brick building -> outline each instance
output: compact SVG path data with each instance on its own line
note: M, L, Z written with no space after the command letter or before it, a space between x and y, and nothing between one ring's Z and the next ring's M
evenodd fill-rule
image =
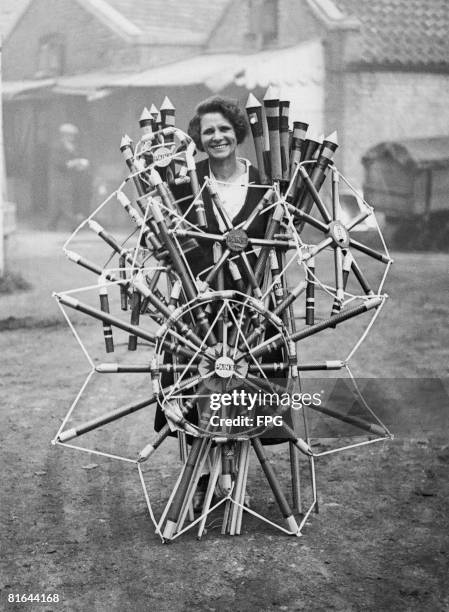
M213 0L52 0L29 0L3 46L5 137L10 186L23 214L45 213L31 198L31 192L45 202L44 168L45 146L63 120L76 123L81 129L94 166L97 186L113 184L124 172L116 149L123 131L138 138L137 119L144 104L160 103L166 93L175 102L179 126L184 126L196 102L216 91L245 101L249 91L260 97L270 82L280 86L293 101L291 117L309 121L319 133L338 129L340 144L339 162L344 172L359 186L363 181L362 154L381 141L448 133L449 105L446 100L449 89L449 8L445 0ZM40 178L33 169L40 151ZM242 153L252 156L251 145L247 145Z

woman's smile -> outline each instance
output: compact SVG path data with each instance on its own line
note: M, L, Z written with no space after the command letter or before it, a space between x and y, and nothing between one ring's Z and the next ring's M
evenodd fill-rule
M222 160L235 155L237 144L237 138L232 124L220 113L206 113L201 119L201 143L206 154L210 157Z

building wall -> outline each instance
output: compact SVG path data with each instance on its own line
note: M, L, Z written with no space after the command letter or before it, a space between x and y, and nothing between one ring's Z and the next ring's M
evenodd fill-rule
M135 60L135 51L118 36L105 27L89 13L72 0L34 0L6 42L3 49L3 79L8 80L19 80L23 78L31 78L36 74L40 39L48 34L59 33L65 37L66 74L75 74L103 68L110 68L114 65L134 64Z
M180 44L178 45L150 45L140 46L139 51L140 63L141 69L148 69L172 62L183 60L200 54L202 51L201 47L195 46L184 46Z
M351 179L362 185L363 179L363 169L361 158L368 149L381 142L407 138L437 136L449 133L449 106L447 102L447 91L449 91L449 75L443 74L400 72L355 72L346 74L344 81L344 97L341 110L344 135L344 148L341 153L343 160L343 172Z
M257 28L257 24L254 20L257 15L258 9L263 9L263 0L248 0L240 1L234 0L225 12L219 25L210 38L208 45L208 50L216 52L243 51L256 51L262 48L261 38L251 36L251 29L250 22L253 18L253 27ZM277 0L278 38L266 48L284 47L315 38L324 31L310 10L305 2L298 2L298 0Z

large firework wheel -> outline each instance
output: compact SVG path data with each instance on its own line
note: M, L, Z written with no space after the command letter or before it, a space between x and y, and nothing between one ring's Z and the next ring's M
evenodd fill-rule
M240 397L256 386L256 379L262 380L265 389L276 391L266 374L282 364L259 363L257 359L252 358L247 340L241 329L244 321L250 322L249 331L260 326L282 335L281 351L286 356L288 349L287 331L281 319L277 317L260 301L236 291L212 291L202 295L178 308L172 315L170 325L166 324L155 348L156 372L153 376L159 381L161 408L173 419L174 401L183 416L182 424L187 426L188 432L204 437L235 440L259 436L269 429L269 424L257 425L256 415L248 412L248 404L243 402L240 409L236 406L223 405L211 408L211 394L228 394L239 389ZM207 334L189 360L169 362L165 348L168 339L177 322L190 320L198 306L210 314L210 331L219 339L213 347L207 346ZM163 384L162 372L172 373L177 377L168 387ZM211 419L216 409L220 411L221 426L211 425ZM269 408L261 410L267 413L264 423L270 421L269 416L276 416L276 411ZM239 423L223 425L226 419L235 420ZM198 418L191 419L193 405L197 408L193 412ZM283 364L288 370L288 361Z

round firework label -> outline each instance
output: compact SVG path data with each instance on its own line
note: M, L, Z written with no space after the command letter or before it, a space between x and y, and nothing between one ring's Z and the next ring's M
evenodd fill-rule
M215 372L219 377L224 378L229 378L233 375L235 371L235 367L234 362L231 358L224 356L217 359L215 363Z
M157 167L167 167L172 160L172 153L168 148L164 147L160 147L153 152L153 158L154 162Z
M245 231L241 229L231 229L226 238L226 243L229 249L234 252L238 252L242 251L247 247L248 243L248 237Z

